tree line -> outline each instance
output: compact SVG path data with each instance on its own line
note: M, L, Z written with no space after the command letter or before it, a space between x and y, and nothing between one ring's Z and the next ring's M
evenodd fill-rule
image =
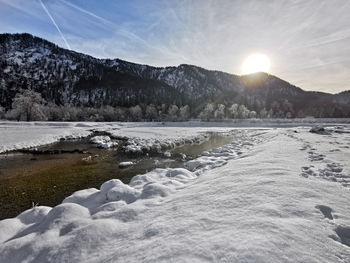
M14 97L11 108L7 111L0 104L0 118L4 119L22 121L111 121L184 121L195 118L207 121L213 120L236 119L256 118L261 116L254 111L248 109L245 105L235 104L229 105L210 103L205 104L198 110L191 109L189 105L184 105L180 106L173 104L168 105L164 104L159 105L149 104L142 104L129 107L114 107L107 105L96 108L83 106L75 106L70 104L62 105L57 105L54 103L45 101L42 97L41 94L29 89L19 92ZM264 113L264 117L270 117L268 113Z

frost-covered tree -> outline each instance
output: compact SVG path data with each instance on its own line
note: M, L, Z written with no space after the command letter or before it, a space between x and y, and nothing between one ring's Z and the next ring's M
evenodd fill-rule
M256 118L257 117L257 113L254 111L250 111L248 117L249 118Z
M63 120L66 121L77 121L77 109L71 105L67 104L61 107L63 114Z
M209 121L213 116L214 109L214 105L212 103L208 103L200 113L199 116L200 119Z
M47 117L47 120L52 121L62 121L64 116L64 114L62 108L51 102L49 102L44 108L45 113Z
M158 113L156 107L152 104L148 105L147 104L145 112L145 116L148 120L152 120L152 121L156 119L157 119L158 115Z
M274 114L273 113L273 109L271 109L268 111L267 118L273 118Z
M179 110L178 106L174 105L170 105L168 109L168 115L170 120L173 121L177 120L177 115Z
M264 107L260 112L259 115L260 118L267 118L268 117L268 113Z
M286 99L285 99L282 104L282 108L286 118L291 118L294 113L294 109L293 104Z
M180 120L185 121L183 120L188 120L190 116L190 107L187 105L180 107L179 112L179 116Z
M129 108L129 112L131 116L130 116L132 121L140 121L142 118L142 110L140 106L138 105L134 106Z
M238 117L242 119L245 119L249 117L249 112L250 112L246 107L245 105L240 105L238 108Z
M4 79L1 79L0 82L0 98L2 102L5 98L5 91L7 90L6 87L6 83Z
M17 120L24 120L28 121L37 120L44 120L47 118L46 117L43 111L43 103L45 102L40 93L35 92L31 90L26 90L22 93L17 93L12 103L12 111Z
M230 108L228 109L228 113L230 118L238 118L238 109L239 105L237 104L232 104Z
M291 112L287 112L285 116L287 118L292 118L292 113Z
M0 119L4 118L5 114L5 108L0 105Z
M225 105L221 104L218 104L217 108L214 113L214 115L215 119L219 119L220 120L224 119L225 115Z
M127 120L126 115L127 115L127 111L126 108L120 107L116 107L116 112L117 120L120 121L125 121Z
M297 113L297 117L300 118L304 118L305 117L305 113L301 110L300 109Z
M111 106L107 105L107 106L102 107L99 109L99 113L98 115L102 117L102 121L115 121L117 120L116 111L115 113L115 108Z

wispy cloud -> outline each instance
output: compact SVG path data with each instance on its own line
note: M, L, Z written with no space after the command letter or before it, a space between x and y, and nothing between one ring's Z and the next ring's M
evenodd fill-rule
M61 30L57 24L53 17L47 8L42 1L43 0L38 0L44 10L50 19L54 26L55 26L61 37L68 49L72 49L71 48L69 44L66 39Z
M0 31L27 32L38 35L61 45L68 46L77 51L104 58L119 58L145 64L160 66L177 65L183 63L199 65L206 68L221 70L238 74L241 70L241 63L249 53L258 52L267 54L272 62L271 73L310 90L338 91L349 88L350 63L348 59L350 52L350 15L350 0L337 0L337 4L327 0L292 0L288 1L272 0L267 1L255 0L236 1L228 0L190 0L168 1L155 0L111 1L77 0L0 0L4 7L0 9ZM43 21L44 17L42 8L56 28ZM321 78L324 85L319 82Z
M105 25L110 27L114 27L115 25L114 23L92 12L77 5L65 0L58 0L68 6L73 8L80 12L81 12L90 16L98 20L104 24Z

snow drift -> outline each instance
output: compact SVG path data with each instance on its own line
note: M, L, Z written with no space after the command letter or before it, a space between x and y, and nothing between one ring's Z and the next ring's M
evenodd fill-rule
M157 169L145 174L135 176L128 185L116 179L105 182L99 189L86 189L74 193L56 207L35 207L22 213L18 217L0 221L0 262L211 262L350 262L349 232L350 224L349 186L350 178L350 133L332 133L328 135L321 135L308 132L310 128L291 129L244 129L235 131L235 139L232 143L205 153L196 159L186 163L186 169ZM349 126L343 126L343 131L350 131Z

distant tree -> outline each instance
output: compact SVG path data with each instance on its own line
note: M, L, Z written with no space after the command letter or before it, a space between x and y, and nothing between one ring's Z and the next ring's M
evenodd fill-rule
M127 121L126 114L127 110L124 108L120 107L116 107L115 112L116 110L116 120L119 121Z
M5 114L5 108L0 105L0 119L4 118Z
M225 115L225 105L221 104L218 104L217 108L214 113L214 118L217 119L221 120L224 119Z
M138 105L134 106L129 108L129 112L131 116L130 116L132 121L140 121L142 118L142 110L140 106Z
M51 102L50 102L44 107L44 111L47 117L47 120L50 121L62 121L63 119L63 113L61 107L60 107L55 104Z
M190 107L187 105L180 107L179 112L179 116L180 120L185 121L183 120L188 120L190 117Z
M228 109L228 113L230 118L238 118L238 109L239 105L237 104L232 104L230 108Z
M267 118L268 117L268 113L264 107L259 113L259 117L262 118Z
M286 99L285 99L282 104L282 108L285 113L286 118L291 118L294 114L294 109L293 104Z
M268 111L267 118L273 118L274 116L273 109L271 109Z
M62 114L62 120L65 121L78 121L78 115L79 109L70 104L66 104L60 107Z
M242 119L245 119L249 117L249 112L250 112L246 107L245 105L240 105L238 108L238 117Z
M156 107L152 104L148 105L146 107L145 113L145 117L149 120L153 121L153 120L157 119L158 115L158 113Z
M297 113L297 117L300 118L304 118L305 117L305 113L301 110L300 109Z
M14 98L12 104L12 109L13 113L17 118L15 119L20 120L24 120L28 121L37 120L43 120L47 119L43 111L43 103L45 102L40 93L35 92L31 90L26 90L22 93L17 93Z
M214 105L212 103L208 103L200 113L199 116L200 119L208 121L213 117L214 107Z
M177 115L179 110L178 106L174 105L170 105L168 109L168 116L171 121L173 121L177 120L178 115Z
M112 108L114 107L107 105L109 106L101 107L100 110L99 115L102 116L104 122L105 121L116 121L117 119L115 108Z
M6 83L4 79L1 79L0 82L0 100L3 101L4 101L5 97L5 92L7 88L6 87Z
M248 118L256 118L257 117L257 113L254 111L250 111L248 115Z

